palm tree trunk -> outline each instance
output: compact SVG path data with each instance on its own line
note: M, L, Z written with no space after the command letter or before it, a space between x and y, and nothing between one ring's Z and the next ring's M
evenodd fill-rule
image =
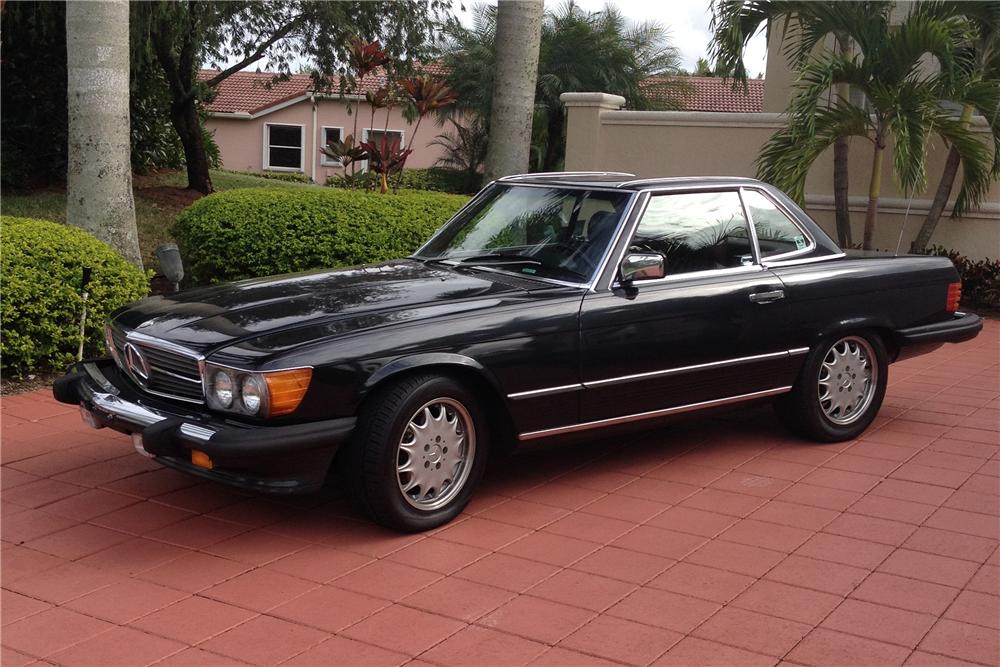
M842 248L850 248L853 244L849 205L849 178L848 173L849 159L849 151L848 136L839 136L834 143L834 188L835 220L839 243ZM842 103L849 103L850 89L848 84L841 83L837 85L837 98ZM848 37L838 33L836 41L839 53L846 56L848 52Z
M843 136L837 138L834 144L834 189L835 219L839 245L843 248L848 248L853 245L849 204L849 186L848 165L849 151L848 138Z
M872 169L869 191L869 196L866 214L863 243L863 249L868 250L873 249L873 239L877 218L877 209L881 186L881 173L885 147L881 135L877 134L875 140L875 146L873 154Z
M498 0L496 34L496 73L493 90L489 137L485 172L487 181L528 170L532 124L538 69L539 47L544 10L542 0Z
M135 216L130 158L129 71L129 3L125 0L113 0L98 2L66 2L68 128L67 221L86 230L115 249L129 261L142 268Z
M959 153L953 144L950 149L934 199L926 217L917 235L911 244L910 253L921 253L925 251L940 219L951 193L957 174L960 161ZM973 112L973 106L966 104L963 108L960 120L963 126L967 126L971 120Z

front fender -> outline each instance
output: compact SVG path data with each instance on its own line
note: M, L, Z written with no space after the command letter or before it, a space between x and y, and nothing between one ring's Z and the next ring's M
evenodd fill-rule
M438 367L456 367L472 371L488 383L495 392L502 396L500 385L492 373L476 360L461 354L440 352L431 352L407 356L392 361L382 366L368 377L363 385L363 394L367 395L373 388L389 378L399 374L423 368Z

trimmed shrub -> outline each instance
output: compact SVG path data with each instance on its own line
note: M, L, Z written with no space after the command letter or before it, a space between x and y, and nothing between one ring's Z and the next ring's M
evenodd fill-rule
M245 171L225 169L224 172L233 174L286 182L305 183L312 183L312 180L307 174L296 172L256 171Z
M85 348L85 357L100 353L104 350L103 323L112 311L148 294L148 280L139 269L125 260L115 251L81 229L37 219L0 216L0 234L3 240L2 303L0 307L3 334L0 348L4 372L19 376L30 371L62 369L74 360L79 342L79 324L82 307L80 287L83 266L90 266L94 270L88 288L89 293Z
M398 194L381 194L350 190L315 188L288 189L248 188L217 193L201 199L180 214L172 232L179 245L185 264L186 273L198 284L384 261L408 255L417 248L467 201L468 197L426 192L402 192Z
M406 189L433 191L460 194L475 194L482 186L483 175L451 169L433 167L423 168L404 169L399 188ZM352 177L349 173L329 176L325 185L332 187L352 189L374 189L375 182L370 172L359 172ZM397 175L393 174L389 180L391 186L395 186Z

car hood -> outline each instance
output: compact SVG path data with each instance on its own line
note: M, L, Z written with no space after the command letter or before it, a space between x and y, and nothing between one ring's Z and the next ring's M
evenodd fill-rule
M393 321L408 320L430 313L442 314L480 308L501 302L504 295L546 286L511 276L502 283L482 277L488 274L460 272L411 260L396 260L378 265L347 269L318 271L242 281L147 298L116 313L112 320L117 326L182 345L202 354L248 339L260 340L277 333L349 319L347 326L335 328L353 330Z

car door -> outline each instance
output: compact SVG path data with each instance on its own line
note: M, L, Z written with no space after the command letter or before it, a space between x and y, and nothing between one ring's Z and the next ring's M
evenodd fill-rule
M763 396L792 384L802 351L787 348L788 315L780 279L761 266L755 239L747 220L738 188L719 190L653 193L623 252L661 253L665 259L665 277L621 285L617 281L584 297L581 309L581 422L629 420L757 396Z

